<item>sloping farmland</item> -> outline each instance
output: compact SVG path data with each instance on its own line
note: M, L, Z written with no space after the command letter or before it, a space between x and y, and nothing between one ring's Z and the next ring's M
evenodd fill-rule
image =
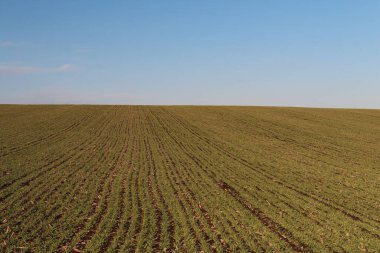
M313 109L297 108L188 106L82 106L75 105L45 106L0 105L0 250L4 252L380 252L380 110Z

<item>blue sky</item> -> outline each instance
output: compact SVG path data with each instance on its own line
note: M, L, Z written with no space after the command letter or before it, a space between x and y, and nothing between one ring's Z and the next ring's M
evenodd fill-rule
M195 1L168 0L162 1L32 1L0 0L0 103L85 103L118 104L180 104L253 105L380 108L380 1L321 0L317 1L293 0L246 1L240 0L235 1L211 0Z

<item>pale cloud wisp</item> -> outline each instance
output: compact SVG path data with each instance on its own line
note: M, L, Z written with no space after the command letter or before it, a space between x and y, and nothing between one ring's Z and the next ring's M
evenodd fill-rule
M0 47L13 47L19 45L19 44L12 41L10 41L0 40Z
M16 65L4 64L0 64L0 75L9 75L20 74L41 73L51 73L64 72L68 72L77 70L76 66L72 64L64 64L60 66L56 67L44 67L24 66Z

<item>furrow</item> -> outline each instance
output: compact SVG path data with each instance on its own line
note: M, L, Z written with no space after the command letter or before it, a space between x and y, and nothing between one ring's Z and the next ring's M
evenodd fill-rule
M292 249L297 252L312 252L312 250L306 245L301 242L298 242L294 237L291 232L286 229L267 216L258 208L253 206L241 197L239 193L233 188L229 185L223 181L220 181L220 187L229 194L237 200L242 206L251 211L251 213L259 219L263 224L276 234L284 241L289 244Z

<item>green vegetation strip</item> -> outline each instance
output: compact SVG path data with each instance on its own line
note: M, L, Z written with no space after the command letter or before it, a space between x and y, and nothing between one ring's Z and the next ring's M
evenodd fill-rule
M34 106L0 105L0 252L380 252L380 110L322 109L255 107L172 106Z

